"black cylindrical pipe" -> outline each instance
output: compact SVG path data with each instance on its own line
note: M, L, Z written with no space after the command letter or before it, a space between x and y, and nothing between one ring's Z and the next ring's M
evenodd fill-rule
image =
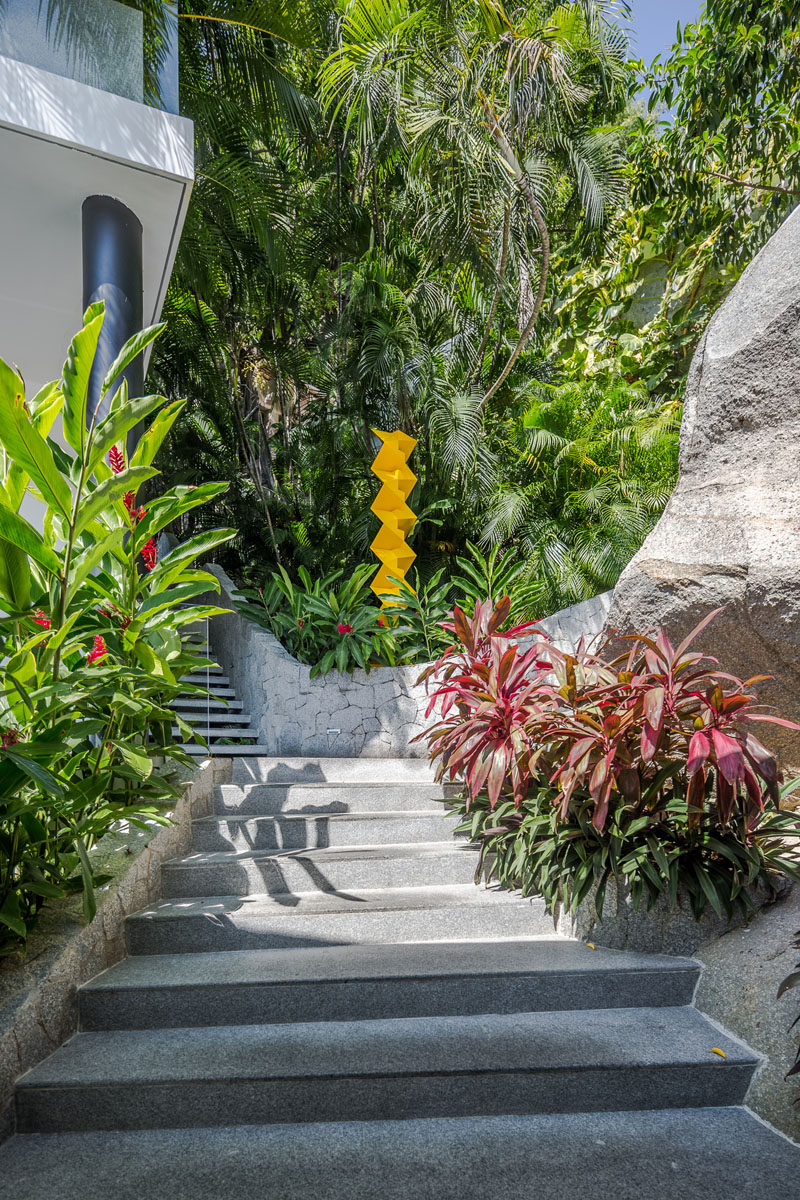
M102 300L105 304L105 316L89 386L87 422L91 422L94 413L99 407L98 420L107 415L111 394L100 400L102 381L126 341L143 327L143 306L142 226L135 214L119 201L111 197L95 195L87 198L82 207L83 281L83 308ZM143 363L140 355L124 372L131 396L140 396L143 391Z

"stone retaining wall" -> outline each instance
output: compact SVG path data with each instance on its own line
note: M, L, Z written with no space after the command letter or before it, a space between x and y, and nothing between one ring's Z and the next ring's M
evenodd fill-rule
M357 668L351 676L334 671L312 679L309 667L296 660L269 631L234 612L212 620L210 638L213 652L230 677L237 694L259 732L259 742L268 754L284 755L390 757L426 757L425 745L411 740L427 726L425 715L428 699L424 687L416 683L423 666L377 668L368 673ZM591 638L601 630L611 601L611 592L548 617L541 625L562 649L573 647L583 633ZM220 604L233 607L241 595L221 567L206 567L221 581Z
M218 759L205 761L187 782L186 790L170 814L173 824L146 831L138 829L108 835L89 853L97 869L116 878L98 893L98 913L88 926L81 921L79 900L52 903L44 909L29 940L23 961L3 960L0 969L0 1142L13 1132L13 1094L16 1080L55 1050L78 1029L77 989L90 978L125 957L124 924L126 916L143 908L160 898L160 867L164 861L190 852L192 819L210 814L214 787L231 779L231 759Z

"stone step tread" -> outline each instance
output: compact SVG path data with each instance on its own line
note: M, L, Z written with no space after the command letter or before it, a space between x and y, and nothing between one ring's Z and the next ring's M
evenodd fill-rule
M764 1195L773 1200L797 1200L800 1150L740 1107L625 1112L446 1118L124 1131L17 1136L0 1147L0 1174L11 1194L22 1200L51 1194L65 1200L138 1200L163 1196L175 1200L216 1200L225 1195L247 1200L373 1200L465 1200L468 1196L489 1200L572 1200L581 1194L604 1200L663 1200L666 1195L695 1200Z
M221 668L210 668L206 671L203 667L201 669L180 677L180 682L183 683L195 684L201 686L207 682L207 680L212 680L215 686L229 686L230 682L229 677L223 673Z
M138 1084L402 1076L509 1075L634 1068L664 1070L679 1067L700 1067L722 1075L737 1067L755 1068L761 1060L753 1052L714 1027L693 1007L672 1008L608 1009L501 1014L412 1017L373 1020L87 1032L77 1034L18 1082L18 1095L41 1089L111 1086L127 1089ZM721 1049L726 1057L721 1059L711 1048Z
M207 696L199 695L193 697L184 696L171 702L171 707L178 711L183 712L196 709L202 706L202 711L207 711L208 707L213 711L232 712L241 711L243 707L243 702L235 699L230 701L211 699Z
M266 851L219 851L197 852L181 858L168 860L164 865L170 868L192 868L209 865L234 863L247 860L261 861L266 860L306 859L319 862L391 859L462 856L466 853L475 856L475 847L457 841L437 842L397 843L377 846L361 845Z
M333 917L355 913L438 910L442 908L488 907L529 912L532 907L540 908L544 902L538 897L524 899L517 894L497 888L482 888L470 883L424 887L359 889L354 893L293 892L290 903L269 893L204 897L182 897L158 901L149 907L128 917L128 921L170 921L176 918L191 918L214 919L224 915L226 919L287 918L324 915Z
M191 826L202 829L221 828L225 826L250 826L279 827L290 821L298 822L303 821L314 826L330 823L345 828L352 824L373 824L378 831L381 825L397 821L427 820L432 817L436 821L440 821L444 829L451 828L456 818L451 815L440 805L425 809L380 809L364 812L311 812L300 809L283 809L279 812L250 812L239 810L209 817L196 817Z
M182 748L188 755L207 757L226 757L233 758L250 757L255 752L263 751L265 747L251 744L243 745L213 745L205 747L190 743L181 743Z
M209 719L214 723L229 720L239 723L244 720L251 721L251 715L245 713L240 709L232 710L228 708L218 710L198 707L190 710L183 718L190 723L195 723Z
M427 759L393 758L274 757L254 756L250 763L237 765L232 782L236 784L263 782L283 783L302 782L347 782L358 779L374 784L397 782L434 782L434 771Z
M231 687L214 684L211 687L202 691L181 693L178 699L183 700L198 697L205 700L208 694L213 698L236 698L236 691Z
M232 738L257 740L260 735L259 731L248 727L204 726L193 724L192 728L195 733L205 738ZM181 737L183 731L175 725L172 729L172 736L177 739Z
M699 966L693 959L639 954L600 948L593 950L581 941L553 936L548 939L516 939L505 943L465 942L341 946L288 950L254 950L132 957L120 961L83 986L82 993L124 988L182 987L202 985L228 986L243 983L318 982L322 980L356 980L440 978L451 975L553 974L574 976L611 971L618 973L687 973L697 978Z

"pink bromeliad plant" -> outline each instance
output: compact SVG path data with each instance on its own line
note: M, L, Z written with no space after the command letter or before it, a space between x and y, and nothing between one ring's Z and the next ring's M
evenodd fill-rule
M717 662L692 647L716 613L711 613L675 648L664 631L616 640L624 648L616 656L581 645L574 655L561 652L534 625L503 631L509 603L478 605L470 621L457 608L447 628L458 641L423 674L431 692L429 715L438 711L438 720L424 735L440 777L464 785L462 828L482 843L483 863L501 883L573 908L595 888L597 912L601 915L607 882L613 877L629 885L634 906L654 904L660 895L687 895L697 918L708 904L722 917L751 904L748 890L760 883L772 886L778 871L800 879L800 867L787 842L800 836L800 825L792 814L780 812L782 776L775 758L753 732L759 721L800 729L759 707L753 688L765 675L743 681L718 669ZM520 637L533 640L527 648L517 644Z

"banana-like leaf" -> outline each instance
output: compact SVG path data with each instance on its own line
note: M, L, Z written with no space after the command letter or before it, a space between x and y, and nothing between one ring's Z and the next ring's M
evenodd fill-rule
M31 573L27 556L19 547L8 541L0 538L0 597L11 609L21 611L29 608L31 599Z
M93 434L88 463L88 470L92 472L99 460L103 460L114 445L124 445L127 433L157 409L166 404L166 398L156 394L129 399L123 407L114 407L105 419L98 425Z
M237 531L233 529L219 529L201 532L173 550L162 559L150 575L150 593L171 586L181 574L184 568L200 557L235 537Z
M78 590L87 578L98 566L104 557L115 550L122 543L126 530L120 526L83 551L74 561L70 576L67 594L67 606L68 608Z
M72 502L72 493L68 483L63 477L56 464L51 448L36 428L26 408L24 385L17 373L0 359L0 441L9 455L29 476L47 504L51 506L64 517L69 518Z
M84 315L84 326L74 337L69 348L62 375L62 384L65 398L63 422L63 429L66 440L82 460L87 440L87 402L89 381L96 353L98 340L104 318L105 306L101 301L89 306Z
M135 451L131 457L130 462L132 466L145 465L151 465L164 440L170 431L175 421L185 406L185 401L177 399L158 412L149 427L140 439Z
M51 382L44 386L28 404L33 425L43 438L47 438L55 421L62 409L64 400L59 382ZM14 511L18 512L28 486L29 476L19 463L11 461L5 479L5 489L9 507Z
M60 558L45 542L40 533L21 516L0 503L0 538L16 547L52 575L60 576L62 565Z
M109 369L103 381L101 394L105 395L119 376L134 359L151 343L159 336L165 327L165 323L161 323L144 328L132 336L121 349L114 362Z
M157 499L148 503L147 515L137 528L137 541L145 541L173 522L177 517L194 508L209 502L225 492L229 486L228 482L212 483L195 486L178 486Z
M93 491L85 496L79 508L75 525L76 537L114 503L122 499L125 494L130 491L136 492L141 483L159 473L154 468L146 467L129 467L117 475L113 476L102 483Z

